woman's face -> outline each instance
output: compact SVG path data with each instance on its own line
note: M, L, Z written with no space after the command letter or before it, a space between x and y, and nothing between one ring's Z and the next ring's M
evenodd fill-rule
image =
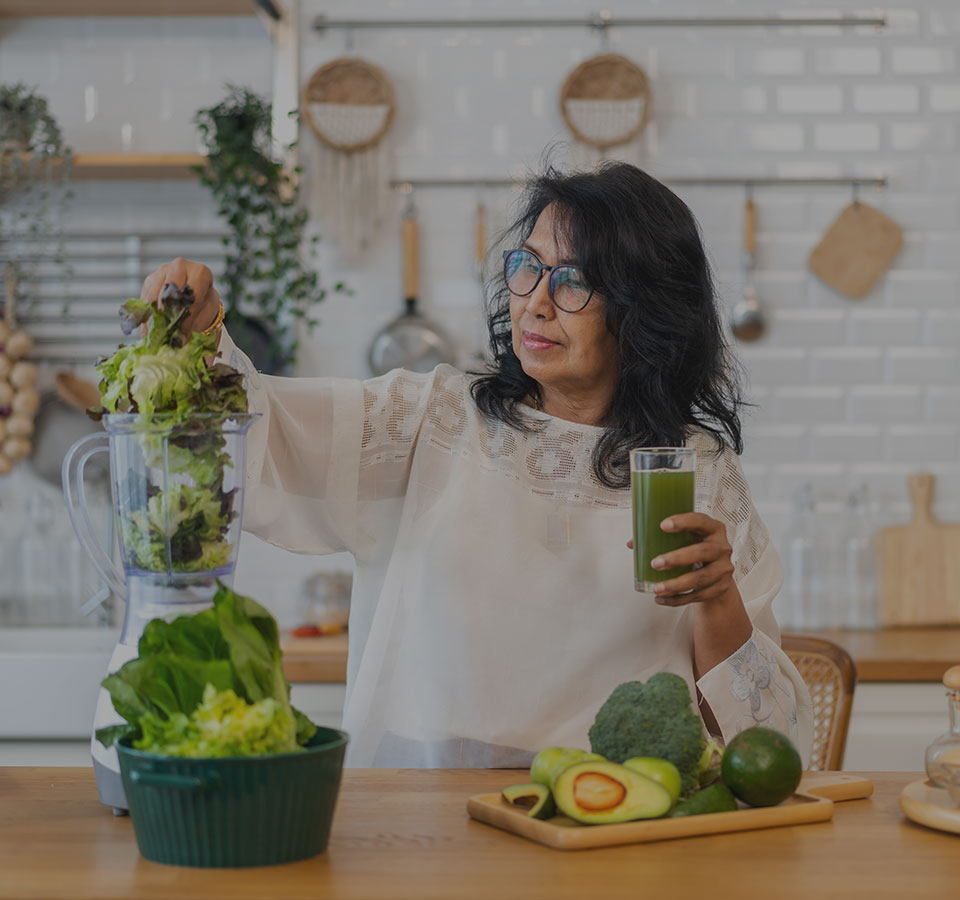
M511 294L510 305L513 349L526 373L540 384L572 398L587 401L593 396L610 398L617 383L619 368L615 338L606 327L604 302L600 294L595 294L581 311L571 313L558 309L551 300L548 291L548 273L544 272L534 291L523 297ZM572 248L559 246L555 234L555 210L549 205L540 215L531 234L522 247L536 254L543 265L552 266L576 259Z

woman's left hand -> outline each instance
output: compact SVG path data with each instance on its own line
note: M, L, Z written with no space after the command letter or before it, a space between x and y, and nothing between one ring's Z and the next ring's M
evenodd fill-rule
M694 571L657 584L656 589L656 602L662 605L679 606L687 604L739 599L739 592L733 577L732 548L728 540L725 524L702 513L686 513L672 516L661 523L662 530L669 533L688 532L700 539L694 544L658 556L650 563L654 569L662 571L699 564ZM634 546L631 540L627 546Z

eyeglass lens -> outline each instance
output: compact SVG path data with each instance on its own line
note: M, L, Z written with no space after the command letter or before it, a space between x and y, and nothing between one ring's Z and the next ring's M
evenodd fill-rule
M560 265L549 270L548 291L552 301L562 310L574 312L583 308L590 299L591 291L584 282L578 269L571 265ZM543 271L549 268L542 265L535 255L525 250L516 250L507 254L505 261L505 278L509 289L518 296L526 296L536 288Z

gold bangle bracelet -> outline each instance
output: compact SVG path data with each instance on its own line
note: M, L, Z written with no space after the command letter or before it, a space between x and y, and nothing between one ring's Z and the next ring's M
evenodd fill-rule
M225 316L225 308L222 299L219 303L219 308L216 316L213 322L201 332L204 334L210 334L220 329L222 326Z

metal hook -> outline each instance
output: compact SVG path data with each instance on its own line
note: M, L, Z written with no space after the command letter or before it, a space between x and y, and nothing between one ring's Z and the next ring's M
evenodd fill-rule
M601 40L601 48L604 53L609 52L610 38L609 29L612 16L610 10L602 10L595 14L593 21L593 26L599 31Z
M856 181L851 181L852 193L852 203L855 210L859 210L859 204L860 184Z
M414 202L413 195L414 189L412 183L405 182L397 185L397 192L406 196L406 201L403 208L402 215L403 218L412 218L416 216L416 208Z

